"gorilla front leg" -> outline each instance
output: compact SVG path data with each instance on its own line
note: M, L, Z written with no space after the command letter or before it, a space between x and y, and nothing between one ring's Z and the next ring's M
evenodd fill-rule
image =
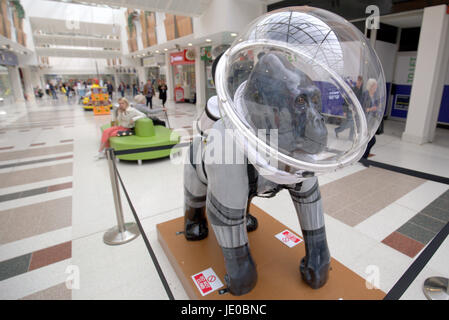
M314 177L296 185L295 188L289 190L291 196L295 206L304 238L306 250L306 255L301 261L300 266L300 270L303 280L310 286L315 289L322 287L327 282L331 259L327 243L324 222L324 217L320 192L317 178Z

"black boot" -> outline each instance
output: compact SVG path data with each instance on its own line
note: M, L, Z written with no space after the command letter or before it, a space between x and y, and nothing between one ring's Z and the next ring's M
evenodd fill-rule
M193 208L185 204L184 227L184 232L185 238L189 241L201 240L207 237L208 233L207 220L206 218L205 207L197 208Z
M246 218L246 224L247 232L251 232L256 230L258 226L258 222L257 218L252 215L248 212Z
M257 275L256 266L249 249L248 244L243 245L245 246L234 248L222 248L223 253L225 260L226 271L225 280L229 292L233 295L239 296L248 293L255 287L257 280Z
M315 230L302 230L305 242L306 250L306 256L301 261L300 266L300 270L302 278L308 285L314 289L317 289L321 287L327 282L331 259L326 239L325 227Z

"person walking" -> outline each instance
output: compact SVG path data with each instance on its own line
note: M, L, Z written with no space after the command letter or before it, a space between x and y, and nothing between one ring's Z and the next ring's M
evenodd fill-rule
M118 89L120 91L122 99L125 95L125 84L122 82L121 82Z
M47 82L45 87L45 91L48 96L50 96L50 84L51 83Z
M152 100L154 93L154 89L151 80L148 80L144 87L144 91L143 93L146 98L146 106L148 106L148 102L150 105L150 109L152 109Z
M112 84L109 80L107 83L107 89L109 97L111 100L112 102L113 97L113 93L114 89Z
M165 105L167 98L167 87L164 81L163 80L159 83L161 84L158 86L159 95L159 99L162 100L162 106L165 107Z
M57 96L55 87L50 81L49 85L50 91L53 99L57 100Z
M363 94L362 102L362 106L366 114L367 123L369 128L373 127L373 123L378 115L378 97L376 96L377 88L377 81L371 78L367 82L366 86L366 90ZM376 144L376 139L375 134L368 143L367 147L363 156L362 155L361 163L366 166L368 166L366 162L369 156L373 156L370 152L372 147Z
M344 101L343 106L343 110L345 119L342 122L335 130L336 137L339 138L339 133L349 128L350 129L349 136L349 140L353 140L354 130L353 113L351 109L348 105L346 101ZM363 77L359 75L357 78L356 85L352 88L356 96L360 102L362 102L363 86Z

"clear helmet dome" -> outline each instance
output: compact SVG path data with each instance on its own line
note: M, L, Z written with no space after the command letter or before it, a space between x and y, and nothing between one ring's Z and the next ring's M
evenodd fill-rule
M220 108L227 128L234 129L234 136L250 160L258 169L263 168L266 174L274 174L274 181L281 183L293 182L302 177L329 172L358 161L365 151L367 143L375 133L382 119L385 108L386 85L382 66L374 50L367 39L354 25L337 15L325 10L304 6L285 8L265 14L253 21L224 54L217 65L215 80Z

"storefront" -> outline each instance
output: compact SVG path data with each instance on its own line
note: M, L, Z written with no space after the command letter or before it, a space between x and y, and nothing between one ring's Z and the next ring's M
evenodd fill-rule
M18 57L13 53L8 51L0 50L0 103L9 104L20 99L23 99L23 82L21 73L18 67Z
M166 82L167 77L166 76L165 59L164 55L156 55L143 59L143 65L145 69L145 79L138 79L145 83L149 79L153 80L156 85L161 81Z
M196 95L195 62L195 51L185 49L183 51L170 54L170 63L172 67L173 82L174 94L174 98L175 102L185 102L196 103Z
M11 103L13 98L11 86L9 78L8 70L5 66L1 65L0 66L0 100L7 103Z

